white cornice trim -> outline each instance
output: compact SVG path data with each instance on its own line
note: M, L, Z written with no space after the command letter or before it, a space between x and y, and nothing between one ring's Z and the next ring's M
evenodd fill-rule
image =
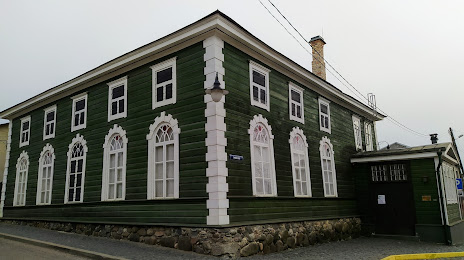
M215 29L224 33L217 35L227 42L228 37L242 44L241 49L250 49L264 57L273 63L281 67L285 74L299 77L323 88L310 88L314 91L322 95L328 96L341 102L342 105L348 108L353 109L372 120L379 120L384 117L378 114L374 115L371 110L360 102L350 97L310 72L264 43L219 13L217 13L208 17L147 45L121 56L86 73L8 109L0 113L0 118L10 119L18 117L29 112L34 106L41 105L56 101L50 98L56 95L66 92L70 92L74 93L80 90L78 87L90 82L97 84L105 79L100 77L120 69L122 75L127 69L128 64L135 63L145 58L180 44ZM203 41L201 37L195 41ZM174 47L170 52L176 51ZM261 62L266 62L260 59Z
M399 155L392 155L378 156L372 157L358 158L354 158L350 159L351 163L362 163L367 162L388 161L401 160L414 159L429 158L433 158L438 156L436 152L426 152L424 153L407 154Z

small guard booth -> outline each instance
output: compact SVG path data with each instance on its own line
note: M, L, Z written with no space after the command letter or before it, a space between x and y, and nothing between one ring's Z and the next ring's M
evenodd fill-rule
M358 204L365 230L372 234L396 236L408 236L425 241L452 244L464 244L464 227L461 197L462 191L458 190L456 183L462 176L456 151L451 143L441 143L422 146L357 153L351 159L354 169Z

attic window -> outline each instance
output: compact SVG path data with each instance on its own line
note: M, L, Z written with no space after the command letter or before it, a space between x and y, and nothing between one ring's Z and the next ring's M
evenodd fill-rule
M84 93L79 95L72 98L73 100L72 112L71 131L75 131L77 130L86 128L87 110L87 93Z
M170 59L151 67L152 71L152 77L153 95L152 108L155 109L155 108L170 104L176 104L176 57Z
M24 146L29 145L30 135L30 130L31 118L32 117L28 116L21 119L21 124L20 139L20 143L19 147L23 147Z
M123 118L127 116L127 76L108 83L109 88L108 117L108 121L115 120L113 119Z
M304 124L304 114L303 95L303 89L299 87L292 83L289 83L289 113L290 119L301 123Z
M269 111L270 110L269 101L269 74L270 70L250 60L249 71L250 69L250 93L251 105L259 107L265 109Z
M320 98L318 99L319 107L319 116L320 126L320 130L326 132L330 134L331 132L330 113L330 102L322 98Z

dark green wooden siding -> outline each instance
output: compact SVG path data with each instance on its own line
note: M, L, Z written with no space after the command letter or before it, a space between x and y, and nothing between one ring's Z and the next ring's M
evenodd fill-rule
M331 134L321 131L319 125L318 94L297 82L291 81L304 88L304 109L305 125L289 119L288 92L288 83L290 79L272 68L267 66L270 70L270 112L250 105L250 93L249 62L252 58L230 45L225 44L224 52L225 58L224 67L226 88L230 91L225 104L227 115L226 119L228 144L226 150L228 154L243 155L244 160L240 162L228 161L229 176L227 180L229 185L230 215L231 224L248 221L263 222L276 219L285 220L298 218L307 219L330 218L357 214L354 189L354 178L350 162L350 156L355 152L355 147L352 120L352 112L334 102L330 102L331 122ZM252 185L249 137L248 132L250 119L261 113L268 121L274 136L274 149L278 198L253 198ZM292 173L289 141L289 135L293 127L302 128L307 139L309 155L312 192L313 198L294 198ZM324 198L319 147L319 143L323 136L327 136L331 141L334 147L339 198Z
M86 129L70 132L72 101L68 96L56 102L57 108L57 127L55 139L42 140L44 107L30 113L32 120L30 146L18 148L20 119L13 120L13 125L9 172L7 185L4 217L9 218L21 218L75 221L96 221L146 223L169 223L202 224L206 223L206 188L207 178L205 172L206 167L205 156L206 150L204 125L206 121L204 115L205 105L203 101L204 93L203 83L205 79L203 69L205 65L203 60L204 50L202 43L198 43L169 56L137 68L125 74L86 89L88 96L88 113ZM163 110L178 120L180 129L180 175L179 194L181 199L162 201L144 201L147 197L147 136L150 126ZM129 142L127 148L126 201L118 202L101 202L103 144L105 136L115 123L126 130ZM75 205L63 205L64 201L68 146L77 133L81 134L87 142L88 149L85 179L84 203ZM149 67L177 55L177 103L165 106L152 110L152 73ZM54 147L56 156L51 206L35 206L39 155L46 143L50 143ZM126 75L128 76L128 117L107 122L108 92L107 82ZM17 158L23 150L27 151L30 159L27 189L26 207L12 207L16 171L15 167Z

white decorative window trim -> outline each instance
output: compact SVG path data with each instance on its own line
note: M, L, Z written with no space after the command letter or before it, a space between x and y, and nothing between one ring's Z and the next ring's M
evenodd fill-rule
M352 115L353 127L354 134L354 138L356 150L362 150L362 144L361 125L361 121L359 117L355 115Z
M179 198L179 135L181 130L178 126L178 121L171 116L173 115L167 114L163 111L159 116L155 118L154 123L150 125L149 129L149 133L146 137L148 144L148 165L147 188L147 199L172 199ZM156 134L160 126L164 124L168 124L173 131L174 145L174 197L156 197L155 182L155 167L154 169L155 160Z
M127 94L127 90L128 86L127 81L127 76L120 78L111 82L107 83L108 87L109 87L108 92L108 122L109 122L116 119L123 118L127 117L127 98L128 100ZM123 97L115 98L117 99L113 102L117 102L122 99L124 102L124 110L123 112L112 115L112 104L113 100L112 95L112 91L115 87L116 88L121 86L124 86L124 93Z
M328 133L331 134L331 125L330 106L330 101L327 100L321 97L319 97L318 100L319 119L320 130ZM321 104L326 105L327 107L327 114L324 114L321 110ZM328 127L323 126L323 121L322 117L328 117Z
M289 82L289 94L288 98L289 102L289 112L290 120L293 120L301 123L304 124L304 100L303 95L304 91L303 88L302 88L291 82ZM293 103L297 109L297 106L300 106L301 112L301 117L296 116L292 115L292 105ZM296 102L292 100L292 96L291 94L292 90L300 94L300 103Z
M259 64L251 60L249 62L249 66L250 88L250 97L251 105L254 106L259 107L268 111L270 111L270 96L269 77L270 69L266 68ZM255 101L253 97L253 71L255 71L265 76L265 82L266 100L266 104L262 104L259 100Z
M252 120L250 120L250 127L248 131L250 138L250 151L252 174L252 181L253 195L259 197L272 197L277 196L276 171L275 170L274 150L273 143L274 136L272 133L272 127L268 124L268 120L260 114L254 116ZM268 142L269 152L269 158L270 167L269 165L271 184L271 194L258 194L256 184L256 175L254 149L255 144L259 143L253 140L254 129L260 125L263 126L267 132L269 138ZM265 193L264 188L263 189L263 193Z
M67 158L67 168L66 177L65 194L64 203L76 203L83 202L84 187L85 181L86 161L86 157L88 150L88 148L86 144L86 141L82 135L76 133L76 137L74 137L68 147ZM76 143L81 143L84 149L83 158L82 174L81 181L81 185L80 200L78 201L69 201L69 185L70 179L71 165L72 149Z
M50 139L55 137L56 125L57 110L57 106L55 105L52 106L45 109L44 110L44 117L43 136L43 140ZM54 117L53 121L47 122L47 114L51 112L54 112ZM48 124L49 125L50 125L53 124L53 127L51 127L52 131L52 133L47 135L46 132Z
M51 199L53 187L54 164L55 160L55 155L53 146L48 143L44 146L44 147L40 155L39 160L38 182L37 184L36 205L50 205L51 203ZM47 195L49 198L49 202L45 203L41 201L41 192L42 194L44 188L42 185L42 180L44 176L43 168L44 164L44 156L45 156L48 151L51 155L52 160L51 164L50 177L50 187L49 194Z
M174 57L169 59L150 67L152 70L152 109L154 109L170 104L175 104L176 102L177 77L176 76L177 72L176 67L176 63L177 57ZM157 76L157 72L166 69L170 67L172 67L172 98L157 102L156 97L157 99L157 86L156 82Z
M86 127L88 111L88 96L87 92L85 92L70 98L73 100L72 103L72 109L71 128L71 132L82 129L85 129ZM75 121L75 115L76 111L75 110L75 106L76 102L81 101L81 100L85 100L84 117L84 123L76 126L74 125Z
M4 217L3 216L3 211L5 204L5 200L6 188L8 180L8 176L10 167L10 155L12 139L12 129L13 123L11 120L8 125L8 137L6 145L6 149L5 164L3 179L2 186L0 204L0 218Z
M20 132L19 143L19 147L21 147L29 145L31 136L30 134L31 124L31 116L27 116L20 119ZM25 123L28 122L29 124L29 126L27 130L23 130L23 124ZM23 140L23 135L25 134L27 140Z
M325 135L321 140L320 142L320 146L319 151L320 149L321 164L321 168L323 180L324 196L327 197L338 197L337 184L337 176L335 166L335 162L333 146L330 141ZM327 143L330 148L330 151L332 155L331 160L331 167L333 174L332 179L333 177L333 180L334 194L329 194L326 188L325 183L329 181L325 178L323 161L324 157L323 154L324 144Z
M126 135L126 131L122 127L115 124L109 131L105 137L105 141L103 145L104 151L103 165L102 182L101 200L106 201L125 200L126 190L126 183L127 153L127 149L128 139ZM122 153L123 151L122 168L122 198L118 198L115 191L115 199L109 199L109 175L110 153L110 149L112 137L118 134L122 138L123 144Z
M308 149L308 144L305 136L302 129L298 127L293 127L292 131L290 132L290 136L289 141L291 154L292 170L293 175L294 197L311 197L312 195L309 164ZM300 178L297 178L296 170L295 167L295 163L297 163L297 158L295 158L295 153L299 152L294 149L293 141L297 137L301 138L304 144L305 148L303 152L303 156L305 161L305 168L306 186L307 194L305 195L298 194L297 190L298 180L299 179L301 180L298 182L303 182L300 174Z
M26 202L27 188L28 173L29 165L29 157L27 152L23 150L17 160L16 169L15 189L14 192L13 206L25 206ZM22 184L24 185L23 187L19 187L19 182L20 174L21 170L25 172L23 177ZM26 167L25 169L20 169L22 160L26 160ZM20 194L20 193L24 194L24 195L21 199Z
M364 125L365 141L366 147L366 151L373 151L374 149L373 143L373 139L372 124L368 122L365 122Z

